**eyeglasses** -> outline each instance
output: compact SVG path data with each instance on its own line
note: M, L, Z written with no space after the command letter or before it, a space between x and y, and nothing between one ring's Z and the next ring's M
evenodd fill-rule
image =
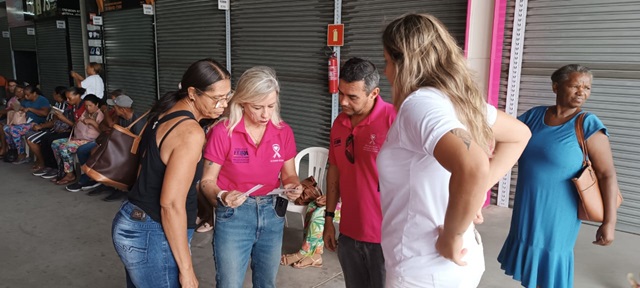
M352 133L347 137L345 147L345 155L350 163L354 164L355 163L354 146L354 136Z
M211 95L199 89L194 87L196 90L205 95L209 98L213 100L216 104L215 103L215 108L219 108L220 106L220 104L223 100L225 103L229 103L229 102L233 96L233 95L235 91L233 90L232 90L223 97L219 97Z

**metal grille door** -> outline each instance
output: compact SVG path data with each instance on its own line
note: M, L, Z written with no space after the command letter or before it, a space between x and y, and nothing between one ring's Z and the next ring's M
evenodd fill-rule
M36 40L37 54L39 69L40 89L44 95L48 97L53 94L53 91L56 86L69 86L70 82L69 70L70 68L68 57L67 42L67 36L66 29L60 29L56 27L56 20L48 20L36 23Z

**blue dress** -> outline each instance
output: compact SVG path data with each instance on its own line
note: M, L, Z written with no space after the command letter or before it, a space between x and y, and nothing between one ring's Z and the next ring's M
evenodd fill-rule
M530 128L532 136L518 163L518 178L510 230L498 258L502 269L525 287L561 288L566 287L573 287L574 259L573 251L581 223L577 216L578 195L571 180L581 171L583 155L576 138L575 124L578 115L560 126L549 126L544 123L544 116L548 107L542 106L530 110L517 118ZM585 139L601 130L608 135L604 124L593 114L588 113L584 120Z

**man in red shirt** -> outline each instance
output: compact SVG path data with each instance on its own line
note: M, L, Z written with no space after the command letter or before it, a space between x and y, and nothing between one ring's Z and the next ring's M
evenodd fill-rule
M379 94L378 84L380 76L372 62L358 58L351 58L345 63L340 72L339 93L339 101L342 111L335 120L331 130L329 153L329 166L327 174L327 203L325 215L326 220L323 238L327 249L334 251L338 246L338 256L344 275L346 287L383 287L385 282L384 258L380 244L382 219L376 158L396 115L393 105L384 101ZM339 240L335 239L335 229L332 221L339 197L342 201Z

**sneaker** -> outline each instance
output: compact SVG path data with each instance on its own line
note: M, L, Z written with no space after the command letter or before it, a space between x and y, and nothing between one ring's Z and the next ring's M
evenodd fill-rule
M100 183L92 180L87 183L82 185L81 189L84 191L86 191L91 190L100 186L102 184Z
M70 192L78 192L82 190L83 185L77 182L66 186L66 190Z
M57 169L48 168L51 169L48 172L41 176L41 177L45 179L49 179L56 178L58 173Z
M118 201L122 199L126 198L126 192L121 191L117 190L113 190L111 194L103 199L103 201L110 202Z
M42 176L46 174L51 168L47 167L40 169L32 173L32 175L37 176Z

